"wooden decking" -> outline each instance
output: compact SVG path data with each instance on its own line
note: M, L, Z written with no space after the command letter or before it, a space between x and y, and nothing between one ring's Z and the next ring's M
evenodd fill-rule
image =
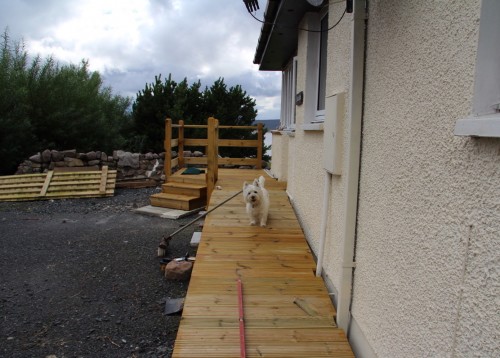
M241 189L244 180L251 181L260 175L264 175L271 200L271 207L267 228L250 226L245 212L242 196L238 196L208 215L205 221L201 240L184 307L182 318L174 348L173 357L240 357L240 340L237 278L242 280L246 347L246 357L353 357L352 351L343 331L335 326L335 312L322 280L314 275L315 264L301 229L285 192L285 183L275 181L260 170L228 170L220 169L217 185L222 189L213 191L209 206L215 206Z

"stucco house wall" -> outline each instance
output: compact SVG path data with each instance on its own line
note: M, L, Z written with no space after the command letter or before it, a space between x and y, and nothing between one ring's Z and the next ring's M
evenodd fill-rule
M272 131L272 159L271 163L273 175L281 180L286 181L288 178L288 162L290 157L288 152L289 150L289 139L287 135L282 133L279 131Z
M292 137L289 137L289 166L288 185L287 189L289 194L294 201L301 204L295 207L299 213L300 219L303 223L307 223L303 227L308 237L317 237L318 218L317 203L321 203L320 193L318 190L321 186L320 164L322 159L320 149L321 145L318 145L318 141L322 142L322 133L307 137L301 130L296 130ZM307 53L307 42L305 42L303 47L298 49L297 92L304 91L306 78L305 67L300 64L305 64ZM300 129L304 121L304 106L296 106L296 122L295 127ZM307 177L303 176L305 171L313 175ZM300 38L306 37L299 34Z
M500 140L457 137L453 135L456 120L469 115L472 104L480 1L398 1L370 1L367 40L363 134L359 194L358 232L352 313L377 355L383 357L403 357L495 356L500 354L499 338L500 190Z
M456 120L469 115L472 103L479 20L480 0L443 1L383 0L369 2L366 36L363 123L354 273L351 311L352 319L349 337L358 353L365 357L433 357L472 356L491 357L500 355L500 319L498 314L500 303L500 139L457 137L453 133ZM321 205L323 198L323 131L303 130L308 119L303 106L296 106L296 135L281 140L287 143L281 154L288 153L288 160L280 157L279 176L288 180L288 190L312 250L317 255L319 248ZM329 206L323 274L333 294L342 284L342 250L344 243L345 175L333 176ZM347 13L339 26L329 32L327 95L346 92L346 104L349 100L352 15ZM298 63L297 92L304 91L305 101L309 94L306 90L308 34L299 31L297 53ZM329 24L335 23L344 9L345 3L331 0L329 8ZM345 126L343 147L347 149L349 134ZM352 117L346 105L346 121ZM344 159L343 172L349 164ZM304 19L300 27L308 26Z
M321 128L313 130L303 129L305 124L311 121L305 112L305 105L296 107L296 129L293 137L277 139L282 143L286 141L288 147L288 175L282 172L283 165L274 162L273 158L272 172L282 180L287 176L288 186L288 193L293 201L309 243L316 255L318 251L320 234L322 204L324 191L323 148L323 132ZM325 273L329 280L333 283L332 290L335 290L335 286L340 284L340 249L342 242L340 226L343 220L343 214L339 205L333 206L334 202L342 203L344 185L342 176L333 178L331 201L329 210L331 220L327 229L329 238L326 242L325 259ZM350 32L349 22L345 22L331 32L341 40L336 43L335 51L328 49L328 66L327 96L347 91L348 87ZM307 32L303 31L299 33L297 56L298 63L297 78L297 92L303 91L305 96L304 102L312 100L306 89L308 50L310 36ZM330 22L336 21L343 10L343 4L331 5L334 10L330 12ZM307 15L299 26L303 28L308 28ZM273 146L273 157L278 143ZM285 162L280 158L279 163ZM276 137L276 134L273 138L273 144Z

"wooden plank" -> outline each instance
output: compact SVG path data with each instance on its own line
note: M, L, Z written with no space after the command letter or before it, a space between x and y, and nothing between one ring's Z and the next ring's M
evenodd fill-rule
M165 135L164 146L165 154L164 161L165 165L164 169L165 175L168 178L171 174L172 169L171 165L170 167L172 158L171 159L172 154L171 150L172 146L172 121L170 118L166 118L165 123Z
M179 165L179 158L177 157L171 160L171 168L173 168Z
M184 157L184 161L186 164L201 165L207 165L207 157Z
M101 171L93 171L89 172L57 172L52 181L64 181L75 180L79 181L86 180L96 180L100 181L101 175ZM108 176L111 178L116 178L116 170L108 170Z
M258 160L255 158L219 158L219 165L242 165L255 166L258 164Z
M260 142L257 140L244 140L224 139L219 139L219 144L218 142L219 147L253 147L257 148Z
M262 146L263 140L263 125L264 124L260 123L258 125L258 138L257 140L259 144L257 146L257 169L262 169L263 148Z
M268 328L254 329L250 328L247 332L247 339L250 344L256 341L271 343L276 341L276 336L279 334L283 341L292 343L297 342L320 342L327 339L333 342L340 342L345 340L345 335L342 331L338 330L333 331L327 328L320 328L316 329L306 328L288 328L278 329ZM234 342L238 340L238 331L231 327L221 327L223 328L210 330L196 329L185 331L181 331L177 341L183 340L187 341L192 340L198 343L207 342L214 339L226 342Z
M248 129L255 130L259 127L255 126L237 126L223 125L218 127L221 129L243 129L241 130Z
M191 128L206 129L207 127L207 125L184 125L184 128Z
M179 120L178 135L178 165L181 169L185 167L184 154L184 145L185 141L184 132L185 125L183 120Z
M46 174L37 175L20 175L7 177L0 177L0 200L5 201L19 201L49 199L110 196L114 194L114 190L116 181L116 170L108 170L105 178L101 171L79 172L61 172L51 171Z
M208 142L207 139L195 139L185 138L184 141L184 145L187 146L196 146L203 147L207 146Z
M128 179L124 180L121 180L116 182L115 187L118 188L141 188L154 187L158 185L158 183L153 179Z
M71 173L78 172L98 171L99 171L99 167L96 165L92 166L74 167L56 167L54 168L54 172L73 172Z
M105 193L106 189L107 178L108 172L108 166L103 166L102 169L101 174L101 178L99 188L99 193L101 194Z
M208 119L207 140L207 175L206 179L207 191L207 198L210 199L216 183L218 179L218 140L219 136L218 127L219 123L217 119L211 117Z

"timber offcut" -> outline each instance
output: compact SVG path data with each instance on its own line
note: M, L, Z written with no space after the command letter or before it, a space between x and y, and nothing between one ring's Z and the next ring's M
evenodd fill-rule
M241 190L244 181L251 181L261 175L266 177L266 187L269 191L271 204L267 227L250 226L242 198L238 196L211 213L206 218L174 348L173 358L194 357L242 357L243 351L246 357L355 357L343 330L336 326L334 309L323 281L314 275L315 263L301 228L285 192L286 183L271 179L263 170L220 169L217 184L218 189L213 191L209 203L209 209Z

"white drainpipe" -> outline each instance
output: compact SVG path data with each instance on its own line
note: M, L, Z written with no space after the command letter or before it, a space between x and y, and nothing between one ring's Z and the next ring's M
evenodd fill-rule
M332 180L332 174L325 170L324 188L323 195L323 202L321 223L320 234L320 244L317 259L316 276L320 277L322 273L323 258L324 254L324 249L326 238L326 233L328 218L328 212L330 195Z
M361 132L363 97L364 62L365 58L364 50L365 44L365 21L366 15L365 0L354 0L353 8L351 62L349 100L349 105L350 120L344 122L349 136L346 149L346 156L347 166L344 180L346 184L344 214L345 212L344 231L344 243L342 257L342 268L341 283L338 291L337 312L337 325L347 333L349 328L353 270L355 263L353 262L356 230L359 173L361 146Z

